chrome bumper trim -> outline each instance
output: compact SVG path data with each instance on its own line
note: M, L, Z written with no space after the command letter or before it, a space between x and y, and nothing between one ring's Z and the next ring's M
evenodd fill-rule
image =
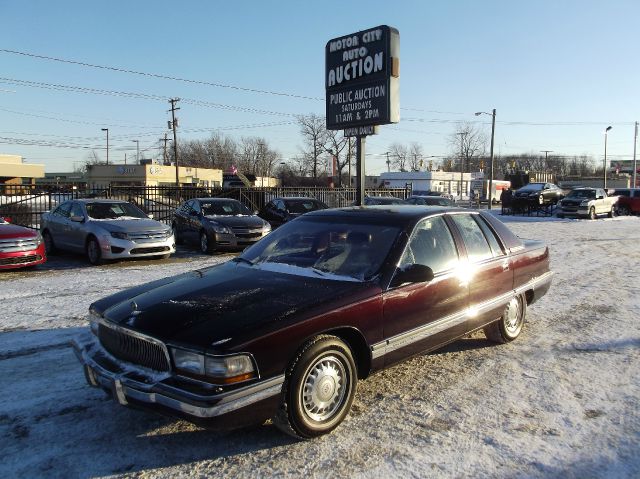
M149 382L141 382L129 376L134 370L129 366L130 371L119 373L107 370L96 362L91 355L91 349L95 342L83 342L76 339L71 342L75 352L84 368L85 376L89 385L111 390L115 399L122 405L127 405L132 400L150 404L160 405L191 416L204 419L218 417L281 393L281 389L284 382L284 375L280 375L236 390L208 395L199 395L162 383L162 379L171 377L170 373L153 375L141 369L135 371L136 375L149 378Z

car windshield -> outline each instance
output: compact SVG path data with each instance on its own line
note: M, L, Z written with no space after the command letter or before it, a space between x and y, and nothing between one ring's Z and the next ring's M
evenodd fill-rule
M147 218L146 214L133 204L126 202L96 202L94 203L87 203L86 207L88 215L93 219L103 220L108 219L120 219L143 218Z
M245 251L237 260L242 263L248 263L261 269L305 276L324 277L337 280L364 281L371 279L377 275L400 231L399 227L361 223L336 222L334 218L314 218L306 220L302 218L284 225Z
M540 183L531 183L521 187L519 191L537 191L542 190L544 185Z
M215 202L202 202L201 205L203 215L208 216L225 216L248 215L252 214L250 210L240 202L234 201L217 201Z
M595 198L595 190L572 190L567 197L570 198Z
M289 213L298 214L302 214L322 208L316 201L312 200L302 200L286 200L285 202L286 208Z

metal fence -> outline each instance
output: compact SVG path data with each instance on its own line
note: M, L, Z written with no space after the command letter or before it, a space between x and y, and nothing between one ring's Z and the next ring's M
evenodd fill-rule
M145 212L153 215L154 219L170 224L176 207L185 200L200 197L227 197L237 199L253 211L257 211L273 198L298 196L315 198L325 203L330 207L342 207L354 204L356 197L356 188L290 187L221 189L183 186L179 188L163 186L112 186L108 188L92 188L82 189L72 186L58 185L54 188L48 190L36 185L14 185L0 184L0 216L9 218L12 223L29 227L39 229L42 213L49 211L65 201L80 198L108 198L128 201L136 204ZM365 194L369 196L393 196L403 199L411 194L410 188L400 189L366 189Z

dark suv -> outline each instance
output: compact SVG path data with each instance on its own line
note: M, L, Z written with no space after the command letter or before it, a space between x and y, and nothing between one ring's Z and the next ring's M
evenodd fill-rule
M537 205L556 205L564 196L563 189L552 183L536 183L530 183L522 187L515 192L513 198L514 201L520 203L527 203Z

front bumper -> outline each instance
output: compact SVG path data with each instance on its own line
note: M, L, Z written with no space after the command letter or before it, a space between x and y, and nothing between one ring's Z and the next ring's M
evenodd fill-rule
M270 231L264 233L261 229L256 231L249 231L245 233L222 233L212 232L217 249L226 250L232 250L243 249L255 243L267 235Z
M172 235L166 239L160 240L140 240L136 241L125 239L120 239L109 236L99 239L103 259L115 259L136 258L171 254L175 253L175 243L174 236Z
M11 269L34 266L46 262L46 257L44 244L40 244L38 247L32 250L24 251L0 252L0 270L7 269Z
M73 348L84 369L85 377L89 385L103 389L122 405L139 407L207 426L224 427L238 427L249 424L256 424L274 415L279 404L284 375L264 380L245 386L229 389L173 374L154 371L117 360L102 348L95 336L88 332L72 341Z

